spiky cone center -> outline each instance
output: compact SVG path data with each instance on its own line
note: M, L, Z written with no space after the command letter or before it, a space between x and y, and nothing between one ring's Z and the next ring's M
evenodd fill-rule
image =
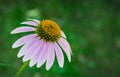
M40 35L40 38L46 41L53 42L55 42L59 40L61 35L61 29L60 28L54 21L50 20L42 20L38 26L36 28L38 35L39 37Z

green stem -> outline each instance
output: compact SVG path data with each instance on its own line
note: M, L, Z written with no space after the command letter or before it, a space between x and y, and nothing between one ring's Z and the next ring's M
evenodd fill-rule
M28 65L28 61L24 63L17 73L15 77L19 77L20 75L24 70L27 66Z

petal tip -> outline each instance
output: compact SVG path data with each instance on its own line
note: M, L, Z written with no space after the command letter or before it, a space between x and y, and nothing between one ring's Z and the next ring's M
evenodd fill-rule
M69 62L71 62L71 59L68 59Z
M20 55L18 52L17 57L19 58L23 56L24 55Z
M13 44L12 47L13 49L17 47Z
M9 33L11 34L15 34L14 30Z
M10 34L13 34L13 32L10 32Z
M24 56L22 60L23 62L27 61L24 59Z
M16 56L19 58L22 56L18 55Z
M63 68L63 64L59 65L61 67L59 68Z
M58 66L61 68L63 68L63 64L62 64Z
M29 63L29 66L31 67L35 66L33 64Z
M46 67L46 70L49 71L50 69L50 67Z
M39 68L40 67L37 63L37 68Z

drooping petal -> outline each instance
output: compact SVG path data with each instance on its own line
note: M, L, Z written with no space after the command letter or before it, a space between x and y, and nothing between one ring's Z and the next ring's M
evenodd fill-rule
M69 44L64 38L60 38L58 42L59 44L66 54L70 63L71 60L71 52L72 52Z
M28 49L35 43L35 41L39 39L40 38L36 38L32 40L25 44L20 50L17 55L19 57L23 56L26 52L27 54Z
M43 40L40 40L38 46L40 47L36 48L38 50L36 50L31 58L29 65L31 67L37 63L37 58L38 60L39 54L40 54L43 47L42 47L44 44Z
M61 31L61 33L62 37L67 38L63 31Z
M48 53L47 55L46 68L46 70L49 70L53 64L54 63L55 55L54 50L54 46L53 48L54 44L52 43L51 42L49 47L51 48L48 48L49 55Z
M34 26L37 26L39 24L38 21L34 20L35 21L27 21L20 23L23 24Z
M61 48L57 45L59 44L55 43L54 46L55 51L58 63L61 68L63 67L64 62L64 58Z
M33 43L29 49L28 48L27 53L23 54L25 55L23 58L23 62L27 61L27 60L31 59L31 58L35 53L35 52L39 47L39 41L41 40L37 39L38 40L34 41L36 43Z
M36 29L32 27L24 26L23 27L19 27L15 29L10 33L12 34L21 33L22 32L26 32L35 31Z
M21 46L35 38L37 35L38 34L29 34L31 35L27 35L22 37L15 42L12 46L12 48L16 48ZM28 39L29 39L29 40L28 41Z
M47 58L47 54L49 54L48 51L49 49L50 51L50 47L48 46L50 46L48 42L46 42L43 47L43 49L42 49L37 61L37 66L38 68L42 66L45 62Z

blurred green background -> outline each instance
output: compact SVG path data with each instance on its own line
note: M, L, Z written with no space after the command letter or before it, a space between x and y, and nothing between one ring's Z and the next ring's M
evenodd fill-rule
M50 70L51 71L46 71L45 69L45 65L44 65L40 68L36 68L36 66L35 66L31 68L27 67L21 75L21 77L120 77L120 0L0 0L0 77L14 77L16 73L23 64L22 59L23 58L17 58L17 54L20 48L12 49L11 47L14 42L19 38L25 34L10 35L11 30L12 30L20 25L21 27L20 22L24 21L28 18L35 18L40 20L45 19L49 19L53 20L60 25L62 29L65 33L67 37L73 51L72 61L73 62L69 63L66 56L65 57L65 63L63 68L59 68L59 67L56 60L54 64Z

